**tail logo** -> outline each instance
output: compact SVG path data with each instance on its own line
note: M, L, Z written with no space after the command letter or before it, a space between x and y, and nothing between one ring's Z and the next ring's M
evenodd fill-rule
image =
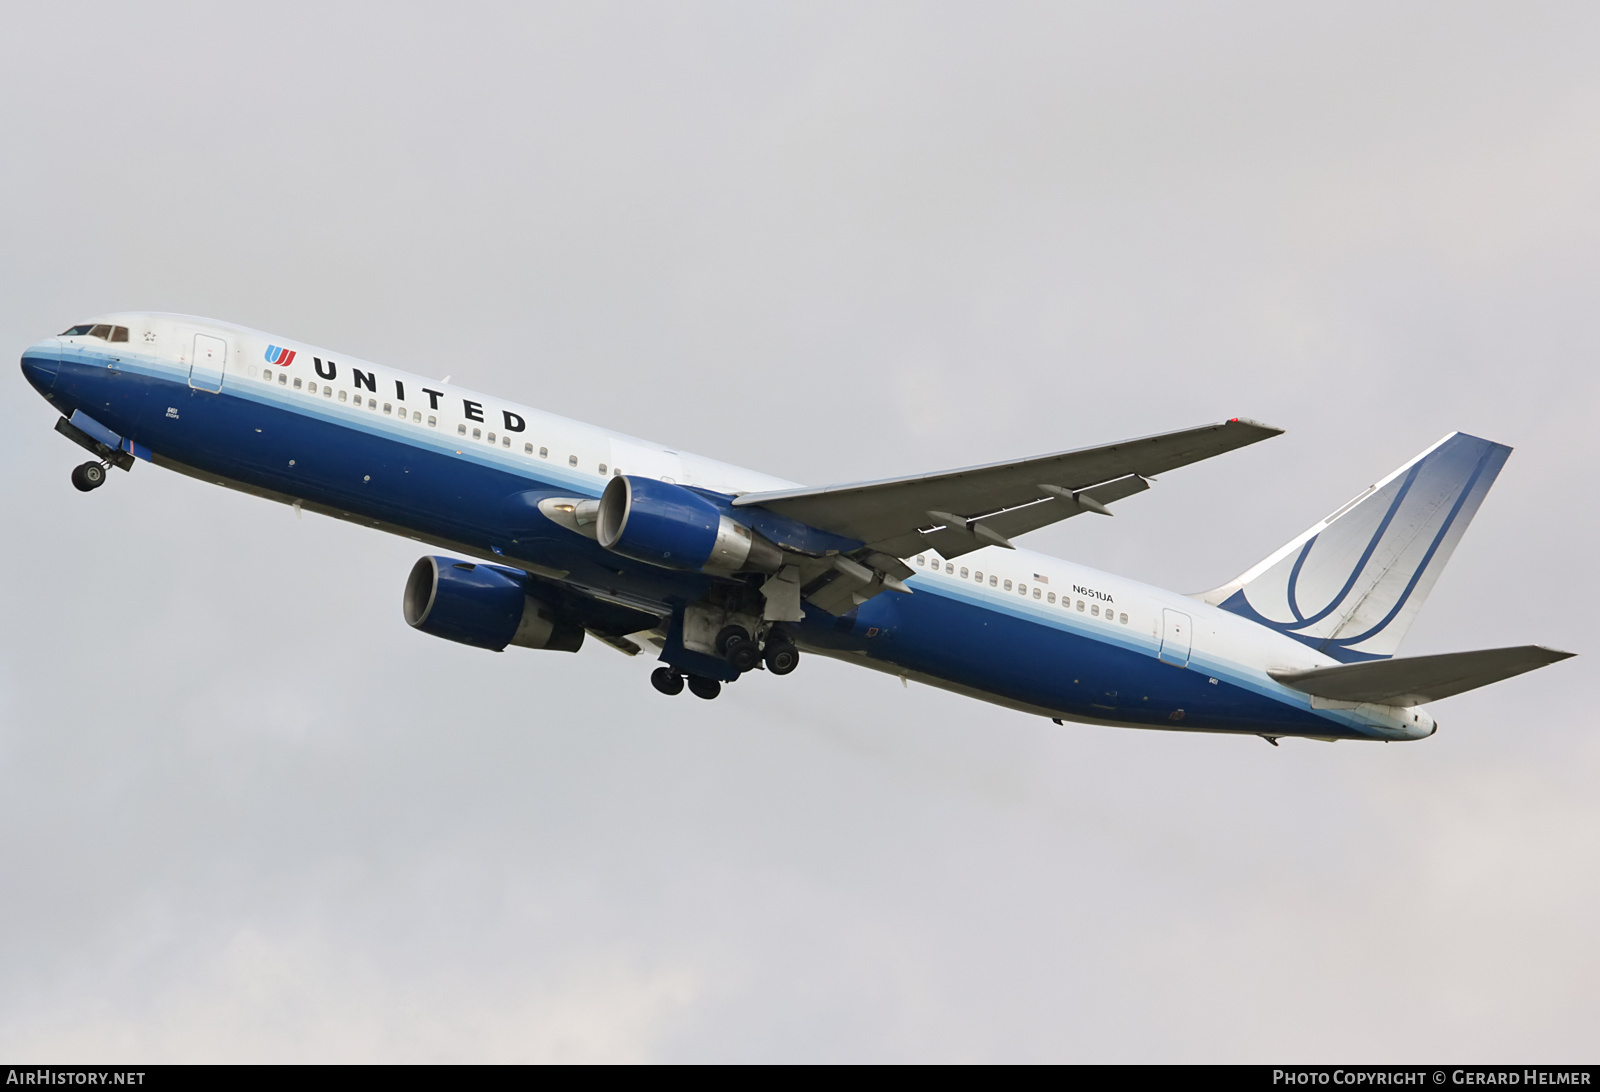
M1293 638L1345 663L1392 656L1509 454L1509 447L1457 432L1420 455L1234 582L1218 590L1208 601Z
M293 350L283 349L274 345L269 345L265 352L265 359L268 363L286 367L291 364L296 354Z

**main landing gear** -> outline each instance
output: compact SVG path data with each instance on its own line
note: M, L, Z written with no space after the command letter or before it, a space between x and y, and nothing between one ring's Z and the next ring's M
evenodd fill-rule
M790 674L798 665L800 653L790 637L779 628L768 632L764 648L741 626L729 625L719 632L714 646L735 671L742 673L764 665L769 672L780 676ZM718 680L690 673L684 673L673 667L661 666L651 674L651 684L661 693L671 696L681 694L685 688L698 697L709 701L719 696L722 686Z
M98 488L106 482L108 465L100 462L92 461L80 465L71 472L71 481L75 488L82 492L89 492Z
M799 651L785 632L774 628L768 635L763 650L743 627L729 624L719 632L715 643L718 650L732 667L741 672L752 670L760 663L764 663L767 670L777 675L785 675L793 671L799 662Z

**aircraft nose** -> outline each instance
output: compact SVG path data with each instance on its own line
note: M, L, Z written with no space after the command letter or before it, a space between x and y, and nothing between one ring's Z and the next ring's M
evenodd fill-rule
M49 395L56 379L59 362L59 342L52 340L30 346L24 353L21 359L21 369L28 382L42 395Z

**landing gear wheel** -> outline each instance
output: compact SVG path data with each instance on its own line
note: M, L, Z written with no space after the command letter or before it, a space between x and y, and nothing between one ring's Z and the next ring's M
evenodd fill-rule
M795 669L799 661L799 651L794 644L786 640L769 641L764 654L765 664L768 671L779 676L788 674Z
M715 699L720 693L722 685L719 681L701 676L690 675L687 680L688 689L696 696L705 700Z
M749 641L751 637L750 633L743 627L736 624L731 624L722 628L718 633L713 643L719 655L727 655L729 647L735 640L742 641Z
M664 695L673 696L680 694L685 686L684 677L668 667L659 667L651 674L651 682L655 689Z
M761 662L761 651L754 640L734 638L728 642L725 657L730 666L742 673L753 669Z
M747 631L739 625L727 625L719 632L715 642L715 646L732 668L742 673L754 669L760 661L760 649Z
M71 481L75 488L83 492L89 492L104 484L106 477L105 467L97 462L87 462L75 468L71 474Z

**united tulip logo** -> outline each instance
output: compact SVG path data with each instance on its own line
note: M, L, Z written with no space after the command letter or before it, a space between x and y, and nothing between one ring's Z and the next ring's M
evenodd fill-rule
M270 344L265 351L265 359L270 364L276 364L286 367L291 364L296 354L294 350L287 350Z

